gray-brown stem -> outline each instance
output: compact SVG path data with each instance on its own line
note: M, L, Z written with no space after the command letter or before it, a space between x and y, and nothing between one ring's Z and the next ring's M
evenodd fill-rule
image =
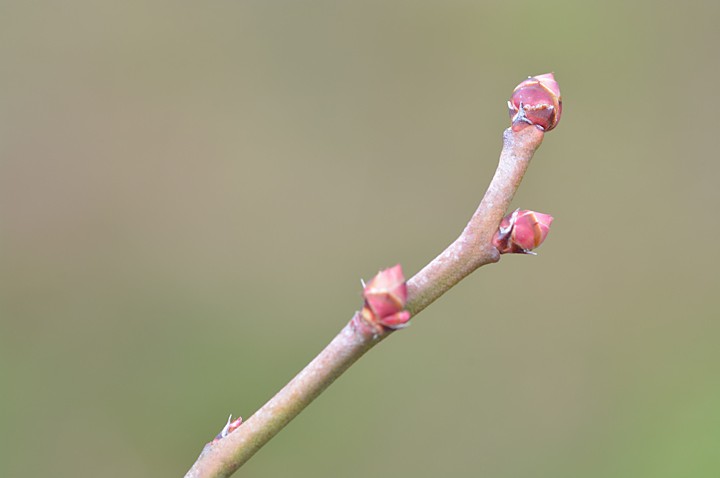
M360 326L356 315L328 345L328 346L269 401L237 429L222 439L207 446L188 473L185 478L227 477L233 473L369 349L392 333L390 328L379 334ZM492 244L492 238L519 185L535 151L542 142L543 132L530 125L517 133L509 129L504 132L504 144L497 170L479 206L462 233L450 246L408 281L408 300L406 308L414 316L473 271L482 265L499 261L498 250Z

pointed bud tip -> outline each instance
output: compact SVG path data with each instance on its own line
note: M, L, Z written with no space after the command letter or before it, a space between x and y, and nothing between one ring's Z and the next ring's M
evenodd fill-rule
M554 73L549 73L535 76L534 78L554 95L560 98L561 94L557 81L555 80Z

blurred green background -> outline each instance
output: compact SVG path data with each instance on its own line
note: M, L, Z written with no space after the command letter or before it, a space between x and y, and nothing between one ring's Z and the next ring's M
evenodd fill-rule
M456 237L475 208L496 166L511 88L528 75L555 71L566 105L561 126L544 138L514 205L554 214L556 222L538 257L509 257L474 274L357 364L241 470L242 477L464 476L513 477L720 477L720 312L717 121L720 27L718 2L225 1L36 2L0 1L0 476L181 476L231 413L247 418L325 345L361 304L359 280L399 261L411 276Z

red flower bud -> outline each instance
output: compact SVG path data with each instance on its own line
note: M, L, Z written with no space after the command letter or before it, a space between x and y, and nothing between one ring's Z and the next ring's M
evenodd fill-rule
M530 77L518 85L515 89L508 104L513 130L518 132L526 124L534 125L545 131L550 131L558 124L562 111L562 99L558 84L555 80L552 73Z
M381 271L365 285L363 293L365 300L365 306L361 312L361 316L368 322L391 328L399 328L405 325L410 317L410 313L403 310L407 300L407 287L401 266L399 264L391 268Z
M527 210L522 210L518 209L510 215L503 218L498 231L493 238L493 245L498 249L501 254L508 253L518 253L535 254L531 251L541 245L549 233L549 229L554 217L550 215Z
M407 289L401 266L399 264L391 268L381 271L365 285L363 294L367 304L374 313L379 317L389 316L402 310L407 300Z

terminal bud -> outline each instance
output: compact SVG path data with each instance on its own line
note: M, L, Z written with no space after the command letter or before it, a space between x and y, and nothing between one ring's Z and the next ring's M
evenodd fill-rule
M544 131L549 131L556 127L560 119L562 111L562 99L559 87L552 73L529 77L515 88L508 104L513 130L518 131L526 125L533 125Z

